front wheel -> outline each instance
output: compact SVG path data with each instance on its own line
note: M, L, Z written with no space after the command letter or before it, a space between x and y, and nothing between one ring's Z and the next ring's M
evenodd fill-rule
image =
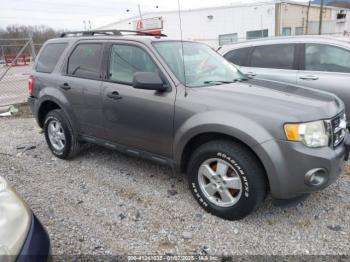
M188 176L191 191L201 206L207 211L219 217L230 220L236 220L244 218L256 209L263 201L266 194L267 188L264 169L255 155L250 150L240 143L232 142L221 140L206 143L197 148L190 158L188 169Z

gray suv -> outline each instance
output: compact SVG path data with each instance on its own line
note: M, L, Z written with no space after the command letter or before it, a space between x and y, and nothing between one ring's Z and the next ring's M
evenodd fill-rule
M59 38L47 41L42 48L34 66L34 70L29 80L29 103L40 127L44 129L47 143L53 154L59 158L66 159L78 154L81 142L90 142L123 152L130 155L144 158L174 167L180 172L186 172L191 192L202 207L216 216L231 220L242 219L256 209L270 192L275 199L295 199L328 186L341 174L347 157L347 134L343 102L333 94L268 81L247 79L230 63L206 45L194 42L168 40L163 37L128 35L120 31L92 31L70 36L66 34Z
M248 41L231 45L223 46L218 52L231 62L239 66L241 71L251 78L260 78L269 80L280 81L291 84L295 84L330 92L334 93L343 100L346 106L346 115L350 116L350 94L349 90L350 74L350 37L313 36L296 36L292 37L279 37L268 39L261 39Z

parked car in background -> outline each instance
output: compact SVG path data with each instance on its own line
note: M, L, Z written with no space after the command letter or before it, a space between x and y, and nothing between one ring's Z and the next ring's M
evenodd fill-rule
M49 260L50 248L50 242L48 234L40 222L28 207L13 189L9 186L7 181L0 176L0 261L18 261L16 262L36 261L43 262Z
M345 103L347 116L350 116L350 38L342 37L318 36L297 36L293 37L279 37L268 39L261 39L248 41L222 47L217 51L229 61L239 66L241 71L251 78L256 78L279 81L291 84L295 84L330 92L334 93L342 99Z
M159 36L129 35L122 35L123 31L90 31L64 34L59 38L47 41L38 55L29 83L29 103L39 125L44 131L47 143L53 154L62 159L70 158L78 153L81 142L91 142L135 156L153 160L187 173L190 188L195 198L204 209L220 217L233 220L243 218L255 210L262 203L269 192L277 199L293 199L324 188L334 182L342 171L347 158L346 127L343 102L333 94L298 87L288 88L283 84L262 80L248 79L234 66L206 45L189 41L169 40Z

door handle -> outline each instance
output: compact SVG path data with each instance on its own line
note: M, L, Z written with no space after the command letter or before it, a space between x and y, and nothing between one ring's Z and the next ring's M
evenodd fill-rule
M116 91L114 91L109 93L108 92L107 97L108 97L112 99L117 100L122 99L122 96Z
M253 78L254 76L255 78L257 74L253 72L250 72L246 73L247 76Z
M64 90L68 90L72 88L71 87L68 83L65 83L59 86L59 87Z
M318 80L319 78L320 77L309 75L305 76L300 76L299 78L303 80Z

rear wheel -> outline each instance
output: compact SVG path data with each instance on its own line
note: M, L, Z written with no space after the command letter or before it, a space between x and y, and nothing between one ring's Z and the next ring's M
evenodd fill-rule
M188 176L191 191L197 200L204 209L212 214L228 220L236 220L244 218L252 212L263 202L267 188L264 170L258 159L250 150L240 143L218 140L206 143L197 148L190 158L188 169Z
M51 111L46 115L44 125L44 129L46 141L50 149L55 156L62 159L66 159L74 157L78 153L80 148L80 144L77 138L74 133L72 128L68 120L61 109L56 109Z

